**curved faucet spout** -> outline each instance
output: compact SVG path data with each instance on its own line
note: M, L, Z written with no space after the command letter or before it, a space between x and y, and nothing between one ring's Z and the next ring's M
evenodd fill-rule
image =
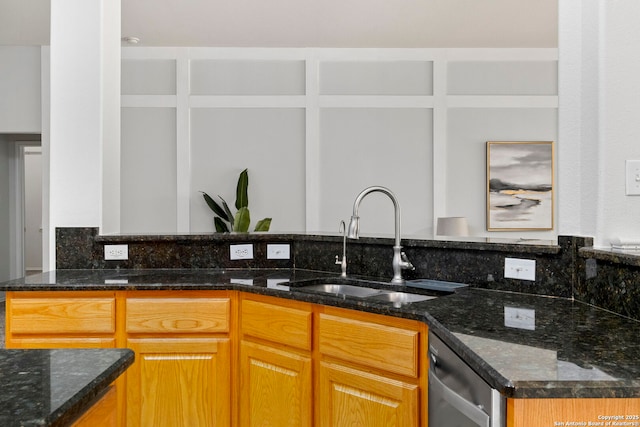
M348 237L352 239L359 239L359 214L358 216L359 207L364 197L373 192L380 192L387 195L391 200L394 206L395 220L395 246L400 246L400 207L397 199L394 193L386 187L378 186L371 186L360 192L354 201L353 212L349 226Z
M354 202L353 213L349 224L347 236L351 239L359 239L359 217L358 212L360 204L366 195L375 192L380 192L387 195L393 201L395 217L395 238L393 262L393 267L394 275L391 283L398 284L404 284L401 273L401 269L414 269L413 265L409 262L405 254L401 250L401 225L400 221L401 215L401 210L397 199L394 193L386 187L378 186L370 186L359 193Z

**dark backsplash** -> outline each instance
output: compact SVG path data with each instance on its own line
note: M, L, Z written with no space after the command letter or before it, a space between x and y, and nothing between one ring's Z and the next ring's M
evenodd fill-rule
M516 241L488 242L481 239L474 242L402 239L403 248L416 270L402 272L406 279L422 278L459 282L482 288L577 299L635 319L640 320L640 256L612 257L609 252L589 251L593 243L592 237L558 236L558 245ZM57 228L56 233L56 269L93 269L198 268L243 269L266 268L291 268L340 273L340 266L335 264L336 255L342 255L342 236L332 235L277 234L264 233L236 234L136 235L99 236L96 228ZM391 267L393 239L363 238L347 242L348 274L352 276L390 279L393 275ZM536 260L536 281L529 281L503 278L505 257ZM128 261L104 261L104 244L128 244ZM289 243L291 248L291 260L266 260L267 244ZM252 260L230 260L229 244L253 243L254 256Z

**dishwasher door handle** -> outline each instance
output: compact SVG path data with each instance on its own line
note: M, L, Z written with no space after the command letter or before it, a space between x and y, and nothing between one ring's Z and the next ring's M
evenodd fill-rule
M429 387L433 389L430 392L440 396L458 411L464 415L480 427L490 427L490 416L479 407L461 396L443 383L432 371L429 371Z

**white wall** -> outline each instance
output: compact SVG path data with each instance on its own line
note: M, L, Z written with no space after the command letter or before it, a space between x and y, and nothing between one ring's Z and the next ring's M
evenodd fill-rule
M232 206L238 172L249 167L252 219L273 216L272 232L337 232L340 219L348 219L356 195L367 186L384 185L396 193L402 207L403 235L430 238L437 216L468 216L473 236L518 237L555 239L556 230L487 232L485 224L486 170L485 154L486 141L557 141L557 51L553 49L374 49L124 48L122 70L122 179L121 231L130 233L167 232L213 232L212 216L199 191L222 196ZM362 234L393 235L393 213L390 201L374 196L362 204Z
M50 93L50 180L50 223L52 232L56 227L100 227L104 221L110 223L111 217L103 218L103 193L107 202L113 198L119 199L119 191L114 195L102 187L104 166L109 167L113 155L112 146L119 147L119 104L118 100L119 84L118 64L114 67L111 61L119 62L120 39L118 30L113 28L114 16L119 16L119 2L87 2L83 0L65 1L54 0L51 4ZM116 184L119 175L116 170ZM110 176L107 169L106 178Z
M640 159L640 126L638 118L640 111L640 82L637 76L640 71L640 60L636 53L640 47L640 31L633 18L640 13L640 4L633 0L611 2L603 0L582 1L561 0L559 4L560 94L560 126L559 137L562 143L559 155L560 169L560 233L594 236L597 247L608 247L612 238L619 237L640 240L640 196L625 196L625 159Z
M602 193L601 202L599 206L602 218L599 222L596 236L599 244L606 244L613 237L633 238L640 242L640 196L625 196L625 159L640 160L640 77L640 57L636 54L640 49L640 29L632 17L640 16L640 3L632 0L612 2L601 1L606 7L601 20L603 32L600 39L605 52L601 59L601 121L602 125L599 144L599 156L605 164L599 188Z
M39 133L41 129L41 98L40 65L40 46L25 47L11 46L0 46L0 133Z

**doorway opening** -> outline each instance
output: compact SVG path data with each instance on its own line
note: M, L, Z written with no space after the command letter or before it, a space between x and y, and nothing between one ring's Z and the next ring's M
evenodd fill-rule
M12 237L13 259L11 271L12 278L20 277L42 272L43 266L43 179L42 150L40 141L15 141L14 146L14 157L11 189L13 194L12 201L13 206L11 218L13 233Z

